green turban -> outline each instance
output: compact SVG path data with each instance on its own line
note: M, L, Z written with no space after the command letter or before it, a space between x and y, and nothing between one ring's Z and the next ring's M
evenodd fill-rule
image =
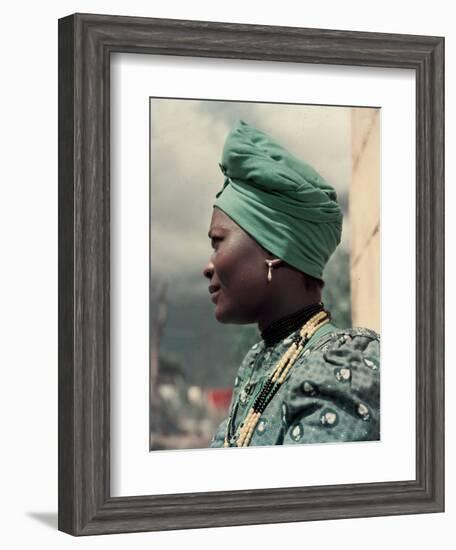
M335 190L309 165L293 155L265 134L241 121L229 134L225 143L220 166L226 177L222 190L216 195L214 206L222 210L264 248L293 267L316 278L322 278L323 270L329 258L340 242L343 218Z

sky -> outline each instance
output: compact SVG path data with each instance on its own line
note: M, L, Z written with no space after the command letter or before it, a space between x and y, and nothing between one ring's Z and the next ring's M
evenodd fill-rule
M347 193L351 174L351 108L345 107L252 103L181 99L151 98L150 108L151 152L151 276L171 281L177 292L184 284L187 292L193 284L195 292L207 288L202 273L211 251L207 234L212 213L213 200L223 184L224 178L219 166L223 145L230 130L240 119L268 134L290 151L314 167L336 190L341 197ZM349 245L349 220L345 215L342 246Z
M240 119L269 135L292 153L312 166L337 192L344 216L342 241L330 259L323 274L326 284L322 298L338 326L351 326L350 280L350 219L347 211L350 182L352 177L352 107L275 104L164 98L150 98L150 201L151 323L154 328L163 307L157 307L157 297L163 293L166 313L164 328L160 342L160 356L179 368L189 383L201 384L211 387L230 387L240 360L259 335L255 326L217 323L203 270L212 252L208 234L215 196L223 186L224 178L219 166L226 137Z

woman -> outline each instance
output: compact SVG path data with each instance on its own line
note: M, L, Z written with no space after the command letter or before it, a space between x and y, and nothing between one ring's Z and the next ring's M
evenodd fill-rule
M337 329L321 302L323 268L341 240L342 215L334 189L309 165L295 157L265 134L241 121L229 134L224 147L221 168L225 176L224 186L216 196L209 232L213 253L204 271L215 308L215 317L219 322L240 324L257 323L262 339L246 354L235 379L229 416L220 424L210 446L219 447L372 440L379 440L379 334L364 328Z

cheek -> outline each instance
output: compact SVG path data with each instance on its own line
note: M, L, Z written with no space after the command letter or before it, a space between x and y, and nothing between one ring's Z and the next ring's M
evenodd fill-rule
M237 259L228 251L224 250L220 250L215 254L213 262L218 279L222 287L228 287L232 284L232 280L236 278L236 273L238 272L239 268Z
M266 280L267 272L262 270L262 258L254 251L248 249L226 250L217 253L217 257L214 261L215 268L222 287L225 286L228 290L231 289L244 294L250 292Z

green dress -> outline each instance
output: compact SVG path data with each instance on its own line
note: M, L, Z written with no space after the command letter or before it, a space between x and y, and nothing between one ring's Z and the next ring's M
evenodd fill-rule
M329 322L316 331L293 366L284 382L261 416L250 441L251 446L380 440L380 435L380 336L374 331L364 328L339 329ZM279 360L291 344L294 336L298 334L299 329L269 348L263 340L254 345L249 351L242 362L235 379L229 415L219 426L211 442L210 447L223 447L229 419L231 417L228 439L231 446L237 446L233 436L247 414L256 397Z

